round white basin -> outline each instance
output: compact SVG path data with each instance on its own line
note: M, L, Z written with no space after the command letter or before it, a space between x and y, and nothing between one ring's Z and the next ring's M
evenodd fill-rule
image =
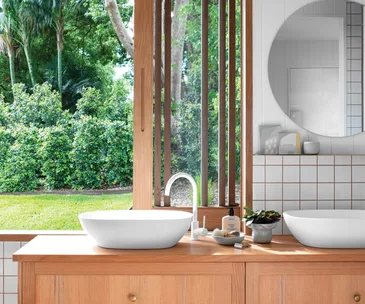
M297 210L293 211L288 211L283 213L285 221L290 231L299 242L307 246L322 248L365 248L365 210Z
M159 210L123 210L119 211L103 211L87 212L79 215L79 219L82 226L89 236L93 238L99 247L116 249L158 249L167 248L175 246L188 230L192 220L193 214L181 211Z

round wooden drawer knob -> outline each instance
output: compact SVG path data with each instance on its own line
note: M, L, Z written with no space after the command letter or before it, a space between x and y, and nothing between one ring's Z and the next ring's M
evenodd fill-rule
M356 302L360 302L361 298L361 296L357 294L355 295L354 296L354 301Z
M137 296L133 294L130 294L129 297L130 302L136 302L137 300Z

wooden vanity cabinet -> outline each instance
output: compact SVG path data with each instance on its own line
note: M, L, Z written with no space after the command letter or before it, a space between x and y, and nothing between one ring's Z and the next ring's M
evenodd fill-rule
M322 249L305 247L291 237L276 236L271 244L265 245L251 243L251 247L241 250L225 246L218 246L212 238L207 238L197 243L192 244L188 234L175 247L164 250L110 250L98 247L87 236L38 236L14 254L13 259L19 263L19 304L127 304L131 303L144 304L336 304L365 303L365 249Z
M111 263L62 263L22 262L20 272L21 276L20 281L19 295L20 299L19 303L30 304L123 304L131 303L150 304L218 304L229 303L238 304L244 302L244 264L230 263L191 263L187 264L169 263L152 264L146 263L131 264Z
M365 303L365 263L339 262L328 262L320 263L316 262L306 263L296 262L294 263L247 263L246 268L247 281L246 288L246 303L251 304L344 304Z

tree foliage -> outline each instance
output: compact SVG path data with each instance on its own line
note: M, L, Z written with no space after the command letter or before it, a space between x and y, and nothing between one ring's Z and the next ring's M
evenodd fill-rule
M127 91L122 82L116 82L107 100L103 101L100 93L93 88L83 89L76 113L72 116L66 111L62 111L60 94L51 89L50 85L37 85L32 93L27 93L23 85L17 85L14 103L8 105L0 100L0 191L6 192L38 190L42 186L46 189L59 189L66 188L83 189L98 188L106 186L129 185L132 180L132 152L133 148L132 121L132 108L129 100L113 93Z
M103 2L99 0L4 0L1 5L3 9L0 15L0 95L0 140L5 142L0 146L0 181L3 191L33 190L42 187L52 189L72 187L78 189L130 184L132 180L132 160L133 120L131 100L133 96L133 59L119 40ZM200 175L201 159L201 0L174 0L173 4L172 25L173 38L172 45L172 161L173 171L185 171L193 175ZM218 90L219 86L218 69L218 0L209 1L209 90L208 94L209 102L209 177L214 183L217 178L218 156ZM133 42L133 7L130 0L119 0L113 8L119 11L122 29L130 34L129 40ZM130 72L116 78L115 69L123 67ZM240 92L237 88L237 131L239 131L239 102ZM239 168L239 132L237 132L237 168ZM239 80L240 57L237 56L237 84ZM237 33L240 28L239 8L237 10ZM237 55L240 47L239 38L237 34ZM29 140L24 139L25 134L29 135Z

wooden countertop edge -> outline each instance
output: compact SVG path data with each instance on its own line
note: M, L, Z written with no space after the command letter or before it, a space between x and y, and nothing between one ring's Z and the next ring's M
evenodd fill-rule
M199 242L191 242L188 234L174 248L158 250L112 250L99 247L89 237L81 235L68 236L64 235L45 235L37 237L26 245L13 255L13 260L18 262L91 263L232 263L277 262L365 262L365 249L319 249L303 246L291 236L275 236L272 243L263 245L253 244L250 236L245 241L252 245L244 249L236 249L232 247L220 246L210 237L205 238Z
M365 254L358 255L344 254L345 255L327 254L322 256L314 255L310 256L306 255L258 256L253 255L241 256L213 256L209 255L205 256L189 256L185 255L181 256L148 256L144 255L126 256L118 256L114 255L106 256L61 255L47 256L33 256L29 255L25 256L20 256L15 254L12 259L17 262L42 262L65 263L136 263L140 264L147 263L238 263L279 262L348 262L365 262Z

